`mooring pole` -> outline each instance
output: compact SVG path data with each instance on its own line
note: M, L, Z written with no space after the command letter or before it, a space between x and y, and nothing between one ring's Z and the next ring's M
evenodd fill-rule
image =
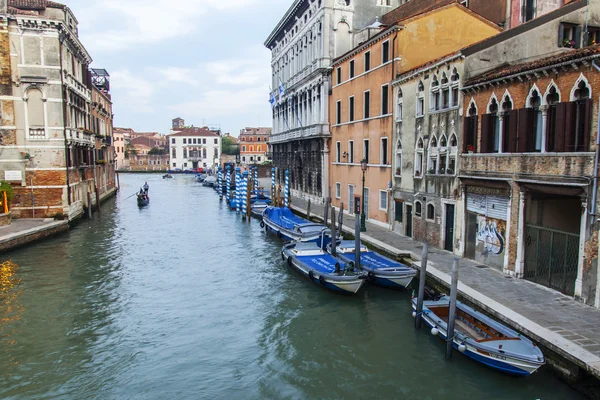
M338 218L338 231L341 233L343 230L343 216L344 204L342 201L340 204L340 210Z
M311 201L309 198L307 206L307 218L310 222L311 206Z
M419 329L421 325L421 318L423 307L424 295L426 279L426 272L428 253L428 245L426 242L423 247L421 258L421 262L419 284L417 302L416 314L415 321L415 328Z
M328 196L325 200L324 215L324 216L323 220L325 225L327 226L328 220L328 218L330 199Z
M355 237L355 266L356 270L361 268L360 257L360 250L361 244L360 233L360 222L359 213L357 213L355 219L355 233L354 231Z
M452 277L450 294L450 298L449 313L448 322L446 350L446 359L451 359L452 357L453 344L455 332L456 304L457 300L458 282L459 259L455 257L452 270Z
M331 210L331 230L332 234L331 251L331 255L335 257L336 256L337 238L336 226L335 215L335 209L332 205Z
M87 214L89 219L93 218L92 217L92 197L90 192L88 190L87 195L87 199L88 205Z

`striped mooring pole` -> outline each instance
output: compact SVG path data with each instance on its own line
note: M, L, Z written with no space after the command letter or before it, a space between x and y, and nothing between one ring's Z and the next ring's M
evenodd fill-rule
M258 166L255 166L254 169L254 186L256 195L257 197L259 193L259 189L258 172Z
M223 199L222 186L223 176L222 167L220 166L218 167L217 178L217 191L219 195L219 199L221 200Z
M231 183L231 173L230 168L232 168L228 165L226 169L227 169L226 176L226 189L225 187L226 199L227 203L229 204L230 197Z
M247 213L247 202L248 182L249 184L248 175L248 171L244 171L243 174L242 181L241 200L240 198L241 204L241 210L244 220Z
M236 171L236 211L238 214L241 210L241 168L237 166Z
M275 200L275 180L276 168L274 167L272 167L271 174L271 205L275 206L276 205Z
M285 173L285 177L284 196L284 205L285 207L289 207L289 196L290 192L289 183L289 170L286 170Z

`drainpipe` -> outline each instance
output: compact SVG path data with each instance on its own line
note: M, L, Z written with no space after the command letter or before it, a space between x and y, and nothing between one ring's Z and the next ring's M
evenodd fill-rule
M67 197L69 208L70 210L71 202L71 190L69 178L69 168L70 158L67 135L67 118L66 95L66 89L64 80L63 57L63 45L65 37L63 32L59 32L59 49L60 67L62 103L63 109L63 126L65 149L66 173ZM60 29L62 30L62 25Z
M511 28L512 5L512 0L506 0L506 6L505 19L505 23L504 30L507 30Z
M590 215L595 216L596 212L597 193L598 187L598 169L600 161L600 97L599 100L598 126L596 145L596 150L594 170L594 180L592 198L592 204L591 208ZM600 67L596 64L595 60L592 60L591 65L600 73Z

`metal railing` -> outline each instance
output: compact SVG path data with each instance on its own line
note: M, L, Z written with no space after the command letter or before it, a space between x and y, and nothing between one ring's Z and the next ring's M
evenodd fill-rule
M561 231L527 224L525 238L525 255L524 278L537 283L559 291L573 297L578 268L580 235L574 233Z

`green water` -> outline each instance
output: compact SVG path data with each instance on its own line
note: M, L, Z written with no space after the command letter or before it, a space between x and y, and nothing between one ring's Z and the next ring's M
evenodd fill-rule
M257 221L242 223L239 216L225 209L211 189L202 187L189 176L178 176L169 181L155 175L121 175L122 194L104 205L101 218L81 222L70 233L0 256L0 262L10 259L19 266L2 270L0 293L0 399L335 399L579 399L578 394L552 376L546 367L527 379L515 379L492 371L456 353L452 361L444 361L444 344L425 329L416 332L412 324L410 294L366 286L358 296L350 297L329 293L287 269L280 257L281 241L261 230ZM138 189L146 179L150 185L151 206L138 210L135 198L124 199Z

